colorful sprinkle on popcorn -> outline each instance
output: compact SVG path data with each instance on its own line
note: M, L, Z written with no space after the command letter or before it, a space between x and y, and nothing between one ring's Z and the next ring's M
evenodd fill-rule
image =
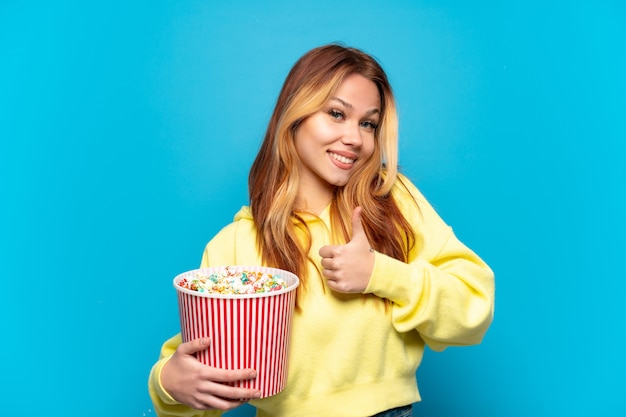
M208 274L198 270L194 274L180 280L178 285L183 288L202 293L221 294L247 294L264 293L276 291L286 288L288 284L278 275L273 275L268 273L245 270L237 271L232 268L227 268L221 271Z

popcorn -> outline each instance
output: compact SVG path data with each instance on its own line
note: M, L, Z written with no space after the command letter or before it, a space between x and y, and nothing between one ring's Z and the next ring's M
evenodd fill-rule
M180 287L201 293L222 294L247 294L264 293L276 291L286 288L288 283L278 275L273 275L268 273L251 271L248 270L236 271L232 268L228 267L223 270L209 274L203 273L201 270L197 271L191 276L181 279L178 284Z

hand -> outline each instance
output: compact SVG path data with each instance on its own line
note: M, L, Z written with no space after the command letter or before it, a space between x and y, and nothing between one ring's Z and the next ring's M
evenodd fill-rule
M210 344L210 338L200 338L189 342L180 344L173 355L163 368L161 372L161 382L165 390L177 401L199 410L209 409L230 410L243 404L245 400L257 398L261 395L258 390L228 386L225 383L256 378L256 372L250 369L234 370L228 370L210 367L197 360L194 353L207 349Z
M319 251L319 254L322 258L321 264L323 268L323 273L327 280L327 285L332 289L339 292L350 293L361 293L366 289L370 279L374 264L375 254L371 251L371 247L362 225L361 218L361 207L356 207L353 212L352 219L352 224L353 232L351 240L347 244L334 246L330 245L322 247Z

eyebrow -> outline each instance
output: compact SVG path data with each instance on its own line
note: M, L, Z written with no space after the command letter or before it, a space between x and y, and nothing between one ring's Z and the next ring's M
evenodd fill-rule
M336 97L332 97L331 100L334 100L339 102L343 105L348 108L353 109L353 105L345 101L340 98ZM367 115L380 114L380 110L377 108L375 108L370 110L365 114Z

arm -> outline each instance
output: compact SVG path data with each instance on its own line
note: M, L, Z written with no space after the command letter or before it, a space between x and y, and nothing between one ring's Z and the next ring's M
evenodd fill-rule
M355 293L371 293L391 301L393 326L400 332L406 332L416 329L433 350L440 350L449 345L467 345L479 343L492 321L494 300L494 276L489 267L473 252L458 240L450 227L446 225L420 193L408 180L404 180L406 188L397 186L394 197L406 218L413 226L418 241L409 254L409 261L406 263L377 252L372 252L360 220L360 209L356 208L353 215L353 237L347 244L322 247L319 252L328 286L335 291Z
M407 187L419 205L419 210L407 198L400 195L398 200L403 201L404 212L418 234L418 246L411 252L409 262L405 263L379 253L375 255L374 266L368 286L364 291L392 301L392 323L398 331L404 332L416 329L427 344L434 350L440 350L451 345L470 345L480 343L493 318L495 285L493 272L477 255L457 239L450 227L446 225L420 193L409 183Z
M404 332L416 329L427 344L434 350L441 350L449 345L470 345L480 343L492 320L494 296L493 273L481 260L455 238L451 230L439 255L431 259L419 258L408 264L376 252L374 271L368 286L364 291L392 301L392 319L394 327L399 331Z
M183 344L179 333L163 345L159 361L154 366L149 377L149 391L158 417L218 417L222 415L221 410L229 410L244 404L240 399L249 399L258 398L259 391L251 389L237 388L227 385L226 383L255 377L255 371L250 369L234 370L225 370L207 366L198 361L194 354L202 350L211 348L209 338L194 340ZM234 263L234 226L230 225L224 228L207 246L202 258L201 267L209 266L209 252L213 260L227 264Z

